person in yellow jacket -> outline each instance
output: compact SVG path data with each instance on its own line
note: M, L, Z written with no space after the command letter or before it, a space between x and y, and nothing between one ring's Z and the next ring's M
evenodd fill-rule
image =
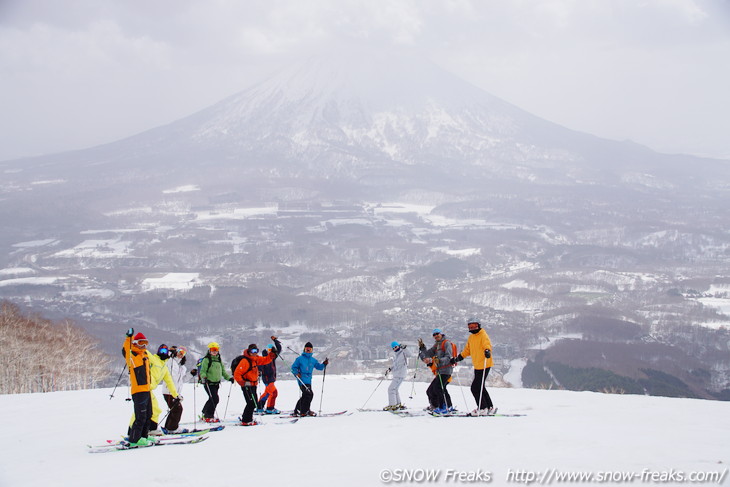
M492 414L495 410L490 396L485 387L486 379L493 364L492 353L491 355L492 347L490 339L486 331L481 326L479 322L474 321L468 323L468 328L470 335L464 348L457 357L451 359L451 363L456 363L461 361L466 357L471 356L474 369L474 377L471 387L471 391L477 403L477 409L471 412L472 415L485 415Z
M122 350L130 375L130 384L135 418L129 429L128 441L133 446L146 446L155 440L149 438L149 423L152 412L150 387L151 383L149 359L146 350L148 341L144 334L140 333L134 334L134 330L130 328L126 333L127 337L122 346Z
M174 399L180 399L170 372L165 362L170 358L170 353L167 345L163 344L159 346L156 354L151 353L149 350L144 350L149 363L150 375L151 413L149 424L150 435L158 435L162 433L158 428L159 419L162 411L157 400L156 395L152 393L163 380ZM136 414L134 414L130 423L132 425L135 420Z

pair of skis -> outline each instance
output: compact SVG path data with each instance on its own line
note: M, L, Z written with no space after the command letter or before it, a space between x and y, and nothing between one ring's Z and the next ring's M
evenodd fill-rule
M388 412L397 416L404 417L420 417L429 415L436 417L518 417L527 416L524 414L506 414L498 413L495 409L495 412L491 414L483 414L479 415L468 413L453 412L442 414L437 414L430 411L398 410L368 409L357 409L361 412Z
M198 432L174 435L166 435L155 437L156 442L145 445L132 445L126 440L114 441L116 440L107 440L106 444L98 445L87 445L89 453L104 453L152 447L156 446L177 445L199 443L208 439L207 430Z

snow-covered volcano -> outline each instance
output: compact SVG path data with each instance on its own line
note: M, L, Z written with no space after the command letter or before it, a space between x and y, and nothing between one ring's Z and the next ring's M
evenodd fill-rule
M312 57L266 81L226 100L187 121L193 138L203 143L218 144L235 144L251 150L281 138L286 138L292 152L313 157L325 147L351 152L364 158L383 157L397 162L416 163L425 155L431 160L440 155L479 157L479 153L515 140L527 125L536 123L537 119L473 86L429 62L403 56L377 57L330 54Z
M319 190L321 182L348 184L348 194L362 194L372 190L389 191L391 197L410 191L425 189L457 194L466 190L477 191L490 184L517 183L568 186L633 184L643 186L670 188L693 181L703 187L710 181L717 181L717 175L699 177L686 169L687 159L659 155L635 144L614 142L573 131L534 116L474 86L430 62L406 53L376 54L368 50L347 50L312 56L266 80L193 115L132 137L85 151L36 159L46 178L69 177L68 168L82 169L80 178L95 187L100 180L148 182L177 180L221 184L244 180L259 187L292 182ZM726 176L728 168L712 167Z

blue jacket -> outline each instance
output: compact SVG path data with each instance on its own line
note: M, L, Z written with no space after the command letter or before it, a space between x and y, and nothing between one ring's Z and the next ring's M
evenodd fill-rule
M325 369L325 365L316 360L312 355L312 353L303 353L292 363L291 371L300 378L303 384L311 385L312 379L312 374L314 369L321 370Z

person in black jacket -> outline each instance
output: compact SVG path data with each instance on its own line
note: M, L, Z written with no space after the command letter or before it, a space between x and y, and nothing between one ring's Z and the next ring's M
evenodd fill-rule
M276 400L278 395L278 391L275 384L277 371L276 368L276 358L281 355L282 345L276 336L270 336L273 343L268 345L262 353L263 358L273 351L276 355L272 362L259 367L262 381L265 385L265 389L258 401L257 412L262 412L268 414L281 414L275 407ZM264 409L264 404L267 407Z

